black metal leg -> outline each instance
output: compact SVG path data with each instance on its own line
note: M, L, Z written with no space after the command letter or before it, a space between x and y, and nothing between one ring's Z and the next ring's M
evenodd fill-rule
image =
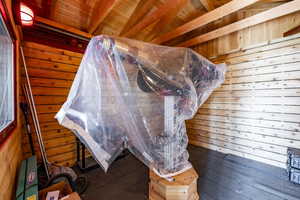
M81 148L82 152L81 156L82 154L82 161L81 159L82 163L82 168L85 169L86 168L85 163L86 165L85 160L85 147L81 142Z
M78 138L76 138L77 150L76 148L77 152L77 163L81 162L80 161L80 145L81 143Z

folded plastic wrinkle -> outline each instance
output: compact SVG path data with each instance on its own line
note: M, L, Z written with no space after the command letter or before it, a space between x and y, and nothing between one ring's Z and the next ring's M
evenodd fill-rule
M160 176L165 177L173 176L190 168L187 149L188 139L186 132L185 120L190 119L194 116L198 109L206 100L215 88L219 86L224 80L226 68L224 64L215 65L191 49L161 46L128 39L102 35L92 38L87 48L66 101L56 116L60 124L72 130L76 135L86 146L105 171L114 160L123 150L127 149L146 165Z

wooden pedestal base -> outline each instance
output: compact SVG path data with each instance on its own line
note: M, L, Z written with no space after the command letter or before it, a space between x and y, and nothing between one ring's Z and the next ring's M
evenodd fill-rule
M197 190L197 183L198 175L196 171L192 168L192 169L173 177L173 181L170 182L158 176L152 171L150 169L149 197L149 200L199 200L199 196Z

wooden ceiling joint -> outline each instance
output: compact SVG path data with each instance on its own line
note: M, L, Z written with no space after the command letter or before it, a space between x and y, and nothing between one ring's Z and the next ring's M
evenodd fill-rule
M237 11L255 3L261 0L233 0L228 3L222 6L204 14L191 21L184 24L184 25L180 26L169 32L158 37L151 41L153 43L160 44L164 42L168 41L184 34L191 31L201 27L219 19Z
M76 35L78 35L87 38L92 38L93 36L92 34L82 31L76 28L65 25L48 19L37 16L36 15L35 20L36 22L48 25L49 26L62 30L72 33Z
M202 35L198 36L187 41L183 42L176 46L186 47L189 47L218 38L231 33L250 27L256 25L260 24L264 22L268 21L287 15L295 12L300 11L300 0L294 0L276 7L244 19L236 22L215 30Z
M200 2L207 11L211 11L211 10L215 9L215 8L212 1L210 0L199 0Z
M139 20L143 18L147 13L149 13L152 8L153 8L153 4L154 4L156 0L140 0L136 7L135 8L129 19L126 24L123 28L121 32L120 31L120 36L122 36L127 32L128 32L130 28L137 24Z
M181 2L186 0L166 0L164 4L160 6L154 11L150 14L146 16L138 23L131 28L130 29L129 31L124 34L123 35L123 36L128 37L132 37L140 31L160 19L164 16L169 14L173 9L176 9L177 5L183 3Z
M147 41L154 39L155 37L164 33L166 31L164 30L168 30L168 28L170 28L172 22L176 17L178 13L184 6L187 2L189 0L183 0L174 8L168 14L164 16L159 20L148 34Z
M285 37L296 34L300 33L300 26L298 26L284 33L283 36Z
M88 27L88 31L91 35L92 34L96 31L99 26L110 12L119 0L98 0L92 12L92 17L91 15L90 23Z

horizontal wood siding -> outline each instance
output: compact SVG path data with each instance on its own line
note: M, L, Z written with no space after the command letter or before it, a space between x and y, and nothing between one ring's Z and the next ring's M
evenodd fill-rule
M74 77L82 58L82 54L55 48L30 42L24 42L24 51L32 88L32 89L40 123L42 134L46 149L48 160L51 162L63 165L72 165L75 163L76 155L76 146L74 134L69 130L60 126L54 117L66 99ZM30 149L27 136L24 135L24 150L27 156L30 154ZM35 135L34 136L35 141L34 145L37 152L39 147Z
M203 106L198 111L194 119L187 122L190 143L211 149L233 154L281 167L285 167L286 163L286 152L288 147L300 148L300 39L300 35L285 39L281 39L259 47L248 49L238 52L220 56L213 61L217 63L226 62L228 66L225 83L215 91Z

